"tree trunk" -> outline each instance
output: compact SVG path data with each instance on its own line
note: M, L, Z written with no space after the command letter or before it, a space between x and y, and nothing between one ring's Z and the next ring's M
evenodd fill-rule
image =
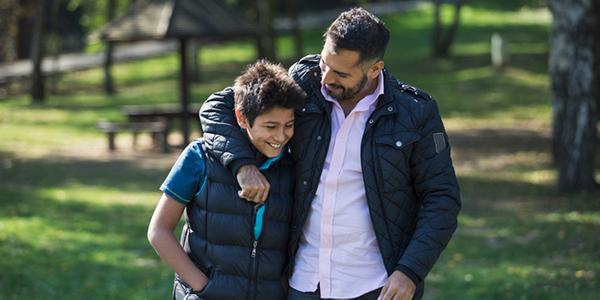
M432 38L433 56L439 58L445 58L450 56L450 49L454 41L458 27L460 23L460 14L463 3L463 0L454 0L454 13L452 22L446 30L444 30L441 18L441 8L443 0L434 0L434 20Z
M553 110L553 151L555 163L558 168L558 187L561 192L592 191L598 187L594 177L594 164L597 135L596 125L598 120L598 100L600 96L600 59L599 54L600 42L597 38L600 27L600 19L597 1L565 0L550 0L548 2L554 18L551 31L549 61L549 71L551 78L551 90Z
M5 62L10 62L16 60L16 48L15 46L17 38L18 20L18 16L19 6L16 0L0 0L0 24L0 32L4 33L0 35L0 63Z
M291 28L291 33L293 38L294 44L294 61L298 60L303 57L303 43L302 34L299 22L299 9L298 0L290 0L288 6L289 12L289 16L292 23Z
M258 38L258 54L259 58L266 58L270 60L275 60L276 56L275 51L275 36L273 28L273 5L272 0L256 0L256 5L258 24L261 26L262 32Z
M113 63L113 57L114 43L109 41L105 45L105 58L103 67L104 73L104 90L106 94L111 95L115 94L116 90L113 79L111 70ZM109 0L107 4L107 21L109 22L113 20L115 16L116 8L116 0Z
M48 4L46 0L38 0L35 14L33 40L31 46L31 59L33 64L31 80L32 80L31 94L32 98L35 103L43 103L45 96L45 88L44 77L42 69L42 62L44 57L46 45L46 32L45 28L46 22L46 11L48 7Z

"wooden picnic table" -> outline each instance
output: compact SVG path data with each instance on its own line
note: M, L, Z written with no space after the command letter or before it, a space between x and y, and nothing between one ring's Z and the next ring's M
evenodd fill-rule
M187 125L189 120L198 120L198 115L199 107L190 108L185 112L182 113L180 105L174 104L159 104L157 105L132 105L122 106L121 110L127 117L130 123L149 122L155 122L157 121L164 122L166 127L165 138L167 138L172 126L174 120L178 120L182 124L183 144L184 148L189 142L189 129ZM194 122L198 125L198 121Z

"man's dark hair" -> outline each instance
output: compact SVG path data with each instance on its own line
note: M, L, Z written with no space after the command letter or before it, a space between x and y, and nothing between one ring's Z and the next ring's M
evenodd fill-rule
M234 90L235 107L246 117L248 124L252 127L257 116L276 107L291 108L296 109L302 106L305 100L306 96L304 92L281 65L272 63L266 60L260 60L250 66L239 76L235 79Z
M323 36L327 39L328 37L333 44L334 50L341 49L356 51L360 53L360 63L369 60L382 60L389 40L389 31L383 22L379 18L362 8L353 8L340 14L337 18L329 27Z

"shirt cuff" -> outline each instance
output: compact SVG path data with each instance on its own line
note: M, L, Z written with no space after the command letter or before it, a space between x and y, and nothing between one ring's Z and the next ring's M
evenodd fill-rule
M412 280L415 285L416 286L420 284L422 280L416 273L406 266L401 264L394 269L401 272Z

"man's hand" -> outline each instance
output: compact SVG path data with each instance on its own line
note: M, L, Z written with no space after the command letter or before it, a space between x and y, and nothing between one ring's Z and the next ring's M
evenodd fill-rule
M413 281L408 277L399 271L394 271L389 277L380 294L377 300L409 300L413 297L416 287Z
M238 182L242 190L238 192L240 197L252 202L259 203L263 203L266 201L270 188L270 184L264 176L258 169L255 165L245 165L240 167L236 176Z

